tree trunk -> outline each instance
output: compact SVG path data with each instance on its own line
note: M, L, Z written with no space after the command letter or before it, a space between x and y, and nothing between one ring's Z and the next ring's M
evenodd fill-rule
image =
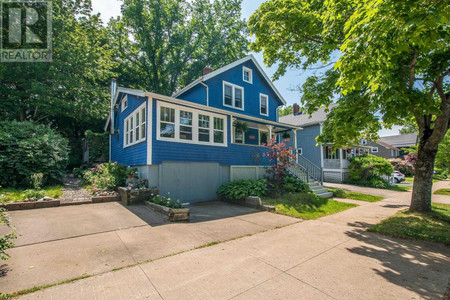
M415 165L415 176L413 185L412 198L410 207L410 211L421 212L431 212L432 181L434 166L435 159L437 151L437 144L435 149L429 149L429 144L427 148L423 147L424 143L420 142L418 149L418 158Z

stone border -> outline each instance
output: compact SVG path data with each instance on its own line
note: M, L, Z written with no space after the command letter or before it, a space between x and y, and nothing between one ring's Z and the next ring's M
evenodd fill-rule
M69 202L61 202L61 200L55 199L56 200L40 201L26 202L20 201L12 203L8 203L0 204L0 206L5 208L9 211L33 209L55 207L88 204L100 203L109 202L120 201L121 199L119 195L114 196L94 196L89 200Z
M165 207L145 200L144 204L152 210L158 213L160 213L166 216L167 216L169 222L184 221L189 221L190 219L190 210L187 208L177 209Z

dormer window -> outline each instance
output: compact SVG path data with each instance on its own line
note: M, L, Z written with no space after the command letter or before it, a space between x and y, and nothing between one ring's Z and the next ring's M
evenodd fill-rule
M268 116L268 96L264 94L260 94L260 113L261 115Z
M361 142L362 145L367 145L367 140L366 139L362 139Z
M244 89L241 87L224 81L223 84L223 105L227 107L236 108L234 109L244 110Z
M122 100L121 109L122 113L128 106L128 99L126 95Z
M248 83L252 84L252 70L246 67L243 67L243 81Z

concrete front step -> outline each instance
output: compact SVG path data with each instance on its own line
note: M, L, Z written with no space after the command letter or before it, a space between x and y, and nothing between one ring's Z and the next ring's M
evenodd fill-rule
M324 188L322 185L317 182L310 182L309 185L310 189L317 195L320 197L325 198L331 198L333 197L333 193L328 191L328 189Z

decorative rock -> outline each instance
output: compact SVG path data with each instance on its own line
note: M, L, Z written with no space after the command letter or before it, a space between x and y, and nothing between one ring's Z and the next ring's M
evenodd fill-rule
M52 200L54 200L52 198L48 196L44 196L43 199L47 201Z

